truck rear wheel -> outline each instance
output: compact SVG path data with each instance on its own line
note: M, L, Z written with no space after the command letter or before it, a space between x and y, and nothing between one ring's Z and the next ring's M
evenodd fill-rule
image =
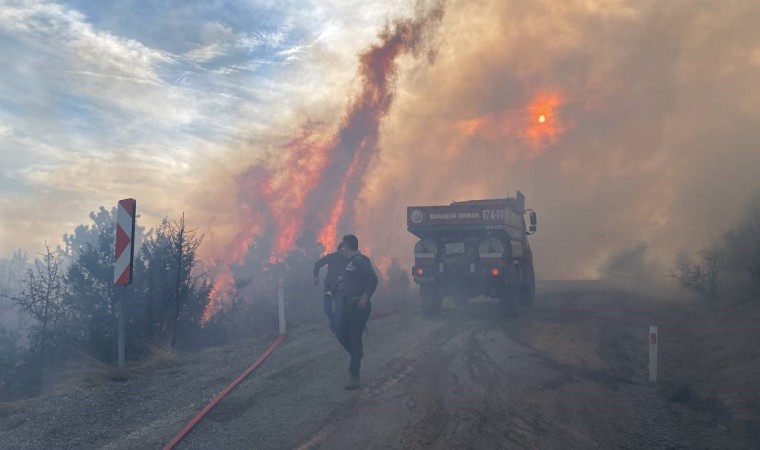
M516 317L518 314L520 301L519 297L520 289L516 287L506 287L501 293L499 299L500 308L501 312L504 317Z
M427 316L434 316L439 314L440 312L442 302L442 298L436 287L431 286L420 286L419 294L422 312Z
M533 306L534 302L535 294L535 281L531 280L522 283L520 297L520 306L524 306L528 307Z

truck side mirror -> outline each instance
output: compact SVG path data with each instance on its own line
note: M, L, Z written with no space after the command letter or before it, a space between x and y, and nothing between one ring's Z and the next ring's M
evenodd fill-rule
M529 229L531 233L534 233L537 229L537 217L535 212L531 211L529 216L530 220L530 225Z

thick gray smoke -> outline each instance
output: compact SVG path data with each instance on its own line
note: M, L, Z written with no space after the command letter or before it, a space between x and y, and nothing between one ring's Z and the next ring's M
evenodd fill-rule
M450 4L439 31L440 44L434 66L410 61L400 72L398 99L381 127L381 154L357 206L365 234L381 237L394 214L408 204L439 204L462 199L503 196L521 189L527 196L527 204L539 213L539 231L533 242L539 276L550 278L595 277L611 256L646 241L648 254L667 262L681 249L698 249L719 238L738 219L748 198L760 188L760 128L756 127L760 116L760 4L752 1L710 2L567 2L479 1ZM382 250L410 261L413 239L400 229L394 244Z

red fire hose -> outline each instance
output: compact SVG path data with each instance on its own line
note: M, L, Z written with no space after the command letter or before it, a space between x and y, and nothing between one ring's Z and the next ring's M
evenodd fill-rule
M267 349L257 361L253 363L250 367L226 387L194 417L185 426L162 450L172 450L198 422L223 398L256 369L260 364L264 362L277 347L283 342L285 335L280 335Z

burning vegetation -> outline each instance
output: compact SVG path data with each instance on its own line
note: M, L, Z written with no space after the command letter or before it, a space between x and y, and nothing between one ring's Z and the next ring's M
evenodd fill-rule
M340 124L333 131L312 123L304 125L301 135L282 146L269 152L239 176L240 198L245 214L241 233L233 241L236 247L220 255L218 262L222 272L215 281L213 299L206 314L206 320L222 308L233 286L230 265L244 265L252 257L249 247L255 241L258 251L268 252L268 263L282 261L295 247L321 245L322 251L334 249L341 233L354 232L357 227L356 204L363 187L366 174L379 153L378 141L381 123L391 107L395 97L394 83L396 79L399 58L405 55L421 56L427 32L443 18L443 8L437 5L417 18L400 20L388 25L379 35L379 41L359 56L358 76L361 89L350 97Z

